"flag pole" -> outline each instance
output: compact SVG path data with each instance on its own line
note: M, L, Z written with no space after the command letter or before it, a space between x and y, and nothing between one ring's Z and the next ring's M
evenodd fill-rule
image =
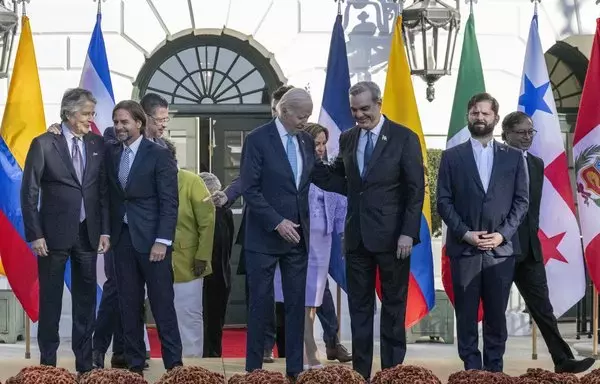
M593 340L592 357L597 358L598 356L598 303L598 291L594 286L593 293L593 318L592 322L593 334Z
M537 349L537 326L535 322L536 321L532 321L532 360L537 360L538 356Z
M26 344L25 349L25 359L31 359L31 322L29 316L26 316L25 333Z

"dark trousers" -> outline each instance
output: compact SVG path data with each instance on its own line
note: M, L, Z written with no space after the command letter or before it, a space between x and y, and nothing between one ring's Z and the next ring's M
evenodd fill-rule
M532 258L527 259L516 263L514 277L514 281L524 299L530 314L539 328L551 355L554 364L558 365L567 359L573 359L574 357L569 345L564 341L560 334L557 323L549 297L545 267L541 261L537 261Z
M266 324L273 315L274 307L274 293L273 280L276 266L278 262L281 270L283 294L286 299L284 304L285 308L286 370L288 375L297 376L303 369L303 344L306 276L308 257L304 246L298 246L289 253L285 254L263 254L246 250L246 267L249 291L249 303L246 367L246 371L250 372L262 368L265 340Z
M230 293L231 287L227 287L222 274L214 274L204 278L203 293L203 305L204 309L203 313L204 323L204 346L203 357L222 357L222 338L228 301Z
M503 372L503 358L507 336L505 313L512 283L515 266L515 257L494 257L483 253L475 255L451 257L451 271L455 301L455 308L457 323L457 336L459 356L464 363L465 370L473 369L497 372ZM483 326L483 361L478 346L478 324L477 319L480 300L482 300L484 313Z
M161 350L165 369L170 369L177 365L181 365L182 347L174 305L173 274L171 250L169 246L165 259L159 262L150 262L148 254L137 252L132 244L128 226L123 224L121 231L120 240L115 246L115 268L124 336L125 354L130 369L136 371L144 370L146 352L144 340L143 308L145 296L145 284L147 289L151 310L155 320L161 344Z
M347 284L349 309L351 320L353 368L366 379L370 379L373 359L373 324L375 301L375 289L376 267L379 266L382 291L382 304L380 329L381 339L381 365L382 369L390 368L402 363L405 357L406 349L405 317L410 267L410 259L399 260L394 253L374 253L367 250L361 242L358 248L348 253L346 259Z
M113 251L112 250L104 255L104 268L107 279L103 286L103 291L101 300L97 315L93 340L93 350L105 354L108 349L112 339L113 344L112 349L113 355L124 355L123 334L123 330L121 320L115 272Z
M335 348L339 341L337 333L338 333L339 327L333 299L327 279L321 306L317 308L316 313L323 329L323 340L327 348Z
M97 289L96 282L96 267L97 253L90 244L85 220L79 227L79 235L76 243L71 249L63 250L57 250L51 249L48 256L38 258L39 292L40 297L39 306L38 342L41 356L39 364L56 366L58 348L60 343L59 330L59 323L61 315L64 280L66 261L70 259L71 267L72 318L73 322L72 335L72 347L75 357L76 371L85 372L92 370L92 336L94 328Z

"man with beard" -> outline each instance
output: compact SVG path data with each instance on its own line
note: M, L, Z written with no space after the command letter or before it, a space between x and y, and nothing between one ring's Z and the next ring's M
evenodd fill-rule
M471 136L469 140L443 152L440 165L437 190L437 210L447 226L446 251L450 258L457 324L458 351L466 370L473 369L499 372L503 371L503 357L507 335L505 313L515 266L515 255L520 253L517 229L528 210L528 179L524 160L521 151L493 140L493 130L499 119L498 113L499 105L495 98L485 92L472 97L468 104L468 126ZM478 333L477 318L480 299L483 303L484 316L483 323L483 361L478 346Z
M532 119L524 112L516 111L505 116L502 123L502 138L509 145L523 151L528 170L529 182L529 198L530 202L528 211L518 230L521 252L517 255L514 281L526 304L530 314L539 328L552 358L556 372L580 373L585 371L593 365L595 360L591 357L576 361L569 346L563 339L558 328L552 305L550 301L545 268L542 253L542 247L538 237L540 208L544 176L544 163L542 159L527 152L531 146L536 132L534 128Z

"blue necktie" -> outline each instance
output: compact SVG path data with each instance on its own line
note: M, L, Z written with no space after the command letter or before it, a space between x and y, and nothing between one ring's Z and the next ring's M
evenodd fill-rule
M130 166L132 150L128 147L126 147L123 152L122 155L119 167L118 177L123 189L126 187L130 170ZM124 216L123 221L128 224L127 214L126 211Z
M297 186L297 176L298 170L297 157L296 148L293 140L293 136L289 134L287 136L287 142L286 147L287 157L291 167L294 177L294 181Z
M363 168L362 175L360 176L364 177L366 173L367 167L372 155L374 147L373 144L372 137L373 133L371 132L367 132L367 140L364 151Z

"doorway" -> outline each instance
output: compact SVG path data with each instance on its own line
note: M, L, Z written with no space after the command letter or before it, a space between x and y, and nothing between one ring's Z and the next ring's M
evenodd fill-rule
M208 171L217 175L224 189L239 175L242 147L245 139L249 132L271 120L270 114L266 113L243 115L202 115L196 116L176 114L172 119L168 128L170 138L176 146L178 163L181 168L197 173ZM234 244L231 257L232 284L225 324L229 327L238 327L246 325L245 276L237 275L241 248L238 244ZM235 237L240 226L242 213L243 198L239 198L232 207L236 231Z

